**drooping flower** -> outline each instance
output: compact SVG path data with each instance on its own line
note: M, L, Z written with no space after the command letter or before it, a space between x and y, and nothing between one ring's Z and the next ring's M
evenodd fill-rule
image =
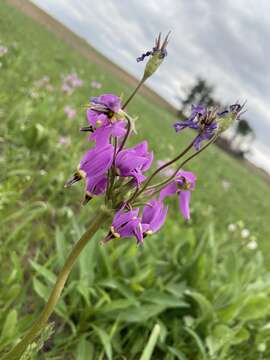
M179 207L182 214L185 219L190 219L190 209L189 207L191 192L195 188L196 176L191 172L184 171L180 171L176 176L176 178L169 184L162 189L160 193L160 198L161 202L164 198L176 194L178 194L179 203Z
M210 140L215 134L217 130L218 126L216 121L217 113L216 109L212 110L209 110L202 105L192 106L191 116L185 121L178 122L173 125L176 131L179 132L186 128L194 129L199 131L198 135L194 141L194 146L197 151L200 149L201 143L205 140Z
M107 176L105 175L99 175L101 176L94 177L90 177L86 179L86 183L85 194L83 202L83 206L84 205L88 202L95 196L97 196L105 193L107 185Z
M83 157L73 177L66 182L65 187L69 186L82 179L86 179L88 182L88 179L95 178L104 175L108 170L111 166L113 161L114 147L110 144L105 145L107 146L101 147L95 147L87 151L87 152Z
M146 235L150 235L156 232L161 228L165 221L167 214L168 210L168 206L166 208L161 200L151 200L144 206L142 214L142 222L143 232L144 238Z
M129 211L125 211L123 207L115 214L110 231L104 240L106 242L114 238L127 238L136 237L138 243L143 243L143 230L140 217L139 219L139 207Z
M115 164L118 175L124 177L133 177L138 187L141 182L145 180L146 177L142 174L149 169L152 163L153 159L153 152L148 152L148 145L146 141L145 141L131 148L125 149L119 152L116 157Z

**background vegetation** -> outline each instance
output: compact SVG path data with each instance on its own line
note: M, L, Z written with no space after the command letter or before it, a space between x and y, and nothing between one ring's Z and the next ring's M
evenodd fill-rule
M244 167L214 146L187 167L198 175L197 188L192 195L192 220L187 225L181 218L175 201L171 202L170 214L165 227L159 234L146 239L144 248L138 248L132 240L114 241L104 247L98 243L104 234L100 232L84 251L69 280L53 320L53 330L49 326L42 336L45 340L47 335L54 331L49 340L37 342L27 356L34 359L150 359L153 347L152 359L229 359L270 359L270 325L268 317L270 308L269 237L269 185L255 173ZM40 311L70 248L83 231L96 207L95 199L82 209L80 205L83 190L81 184L65 191L63 184L73 171L83 152L90 146L78 129L85 124L85 107L90 96L110 92L126 97L132 90L104 69L90 62L44 29L4 3L0 4L0 44L8 48L8 52L0 57L0 134L1 164L0 231L1 235L0 320L0 353L9 348L26 329ZM156 155L156 160L165 160L185 146L193 134L176 135L171 126L176 118L139 95L129 107L130 114L137 116L138 135L134 141L147 138ZM64 78L74 71L84 83L69 95L62 91ZM65 106L73 107L78 112L72 120L64 111ZM92 80L103 84L100 89L93 88ZM38 356L34 355L35 348L43 347Z

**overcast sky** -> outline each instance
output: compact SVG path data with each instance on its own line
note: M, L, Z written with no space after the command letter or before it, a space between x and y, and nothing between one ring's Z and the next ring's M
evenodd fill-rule
M270 170L270 63L270 0L127 0L34 0L32 1L91 43L97 49L137 77L143 72L143 64L136 64L136 58L144 51L152 48L154 38L159 31L165 32L173 30L168 48L168 56L156 75L147 83L169 101L176 104L176 95L192 84L197 76L201 76L215 86L215 95L223 103L230 103L247 100L247 112L246 117L255 130L257 138L253 155L258 164Z

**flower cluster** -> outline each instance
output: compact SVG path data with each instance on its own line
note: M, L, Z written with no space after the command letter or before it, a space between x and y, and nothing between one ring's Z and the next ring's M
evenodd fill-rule
M152 51L144 54L136 60L141 61L147 56L151 56L146 66L143 77L136 89L123 105L119 97L113 94L104 94L100 96L91 98L86 113L88 125L80 129L91 134L86 138L94 145L84 154L73 176L66 183L67 187L81 180L85 183L83 204L88 203L92 198L104 195L105 206L112 215L112 222L104 242L117 238L135 238L140 245L146 236L157 232L164 224L169 208L165 205L167 198L174 195L178 197L180 212L185 220L190 220L190 202L191 192L195 190L196 177L193 173L182 169L184 164L198 154L202 142L206 140L208 145L234 120L239 116L242 106L235 104L230 106L228 110L220 112L215 109L208 109L201 105L193 106L190 117L185 121L174 123L175 131L180 132L186 128L196 129L198 133L190 145L174 158L165 163L159 162L159 168L149 175L147 173L152 166L154 155L148 148L148 142L144 141L131 147L126 147L126 142L133 129L133 122L131 117L126 113L125 108L143 82L156 71L166 55L166 47L168 43L168 34L161 45L161 35L157 38L155 46ZM178 165L180 159L192 150L193 145L197 151ZM157 179L163 181L150 184ZM177 165L177 169L173 169L172 164Z
M42 89L46 90L50 92L54 90L54 88L52 84L51 85L49 76L45 75L42 78L34 82L34 87L37 89Z
M74 92L75 89L81 87L83 84L83 80L80 79L75 72L73 72L69 74L63 79L62 86L62 90L65 94L70 95Z
M98 97L91 98L87 113L88 126L80 130L92 132L89 138L95 145L88 150L81 160L72 178L67 181L66 186L69 186L83 179L85 183L85 192L83 203L84 205L94 197L108 193L111 186L111 179L113 175L115 186L111 192L109 200L112 207L116 212L109 232L104 241L106 242L114 238L135 237L138 243L142 243L145 237L158 231L164 223L168 210L164 204L165 198L174 194L178 194L180 209L184 218L189 220L190 216L189 204L190 191L194 189L196 177L191 172L179 171L173 179L156 194L144 201L144 196L138 196L137 201L143 201L143 207L133 207L136 201L130 203L127 197L133 191L140 191L142 185L147 179L145 174L150 168L153 162L153 152L149 151L147 140L132 147L123 148L121 140L127 133L127 123L126 114L123 110L120 98L112 94L105 94ZM112 140L117 138L120 142L115 144ZM121 188L128 190L122 193Z

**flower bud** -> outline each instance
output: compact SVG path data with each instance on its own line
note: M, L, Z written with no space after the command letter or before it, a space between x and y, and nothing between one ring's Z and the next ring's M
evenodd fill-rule
M218 127L218 132L219 134L225 131L232 125L234 121L238 119L240 115L240 113L244 106L244 104L242 105L235 103L237 104L230 105L228 110L226 110L220 113L218 113L217 121Z
M168 39L170 32L169 32L165 38L162 44L161 43L161 33L159 33L159 35L155 42L155 46L153 47L152 51L148 51L137 58L137 62L143 61L145 57L150 56L151 56L146 65L144 73L143 78L146 79L152 75L154 74L154 73L159 67L162 63L164 59L167 55L167 51L166 48L168 44Z

